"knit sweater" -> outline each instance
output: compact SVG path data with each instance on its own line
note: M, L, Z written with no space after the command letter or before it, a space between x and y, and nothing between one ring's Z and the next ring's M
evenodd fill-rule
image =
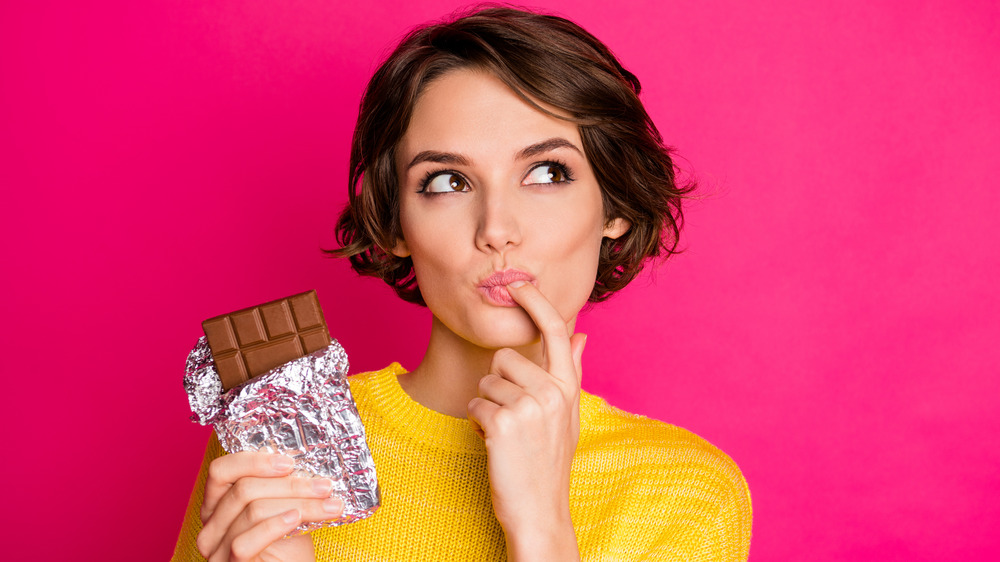
M750 492L737 466L724 453L689 431L616 409L597 397L582 391L580 408L581 434L571 470L570 509L582 560L655 560L726 561L747 559L751 532ZM505 560L505 537L491 507L486 448L466 419L447 416L426 408L411 399L400 386L396 376L406 371L395 362L383 370L349 377L350 386L365 428L382 492L382 506L370 518L339 527L321 529L312 535L318 561ZM194 545L201 526L199 516L208 463L223 453L213 435L191 497L173 560L202 560Z

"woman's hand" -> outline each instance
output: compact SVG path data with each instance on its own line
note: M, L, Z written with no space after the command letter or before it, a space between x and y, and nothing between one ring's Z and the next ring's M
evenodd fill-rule
M524 282L507 286L511 296L531 316L541 333L543 353L540 366L511 349L500 349L495 354L488 374L480 380L479 388L480 396L472 400L468 407L470 419L484 438L488 454L488 467L494 511L505 532L510 560L576 560L579 556L569 510L570 469L579 437L579 405L582 355L586 338L583 334L569 335L565 321L535 286Z
M339 517L343 511L343 503L338 498L330 498L333 483L328 479L314 479L292 476L292 458L285 455L246 451L220 457L212 462L209 468L201 514L203 528L197 538L198 549L209 561L313 561L315 557L311 538L308 534L287 538L282 538L304 521L321 521Z

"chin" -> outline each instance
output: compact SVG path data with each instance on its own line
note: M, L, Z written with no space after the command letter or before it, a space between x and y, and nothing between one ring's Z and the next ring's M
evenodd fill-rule
M540 340L540 333L536 326L526 312L519 308L509 308L500 318L493 315L482 319L473 326L471 331L468 335L459 334L463 338L477 346L489 349L514 348L530 345Z

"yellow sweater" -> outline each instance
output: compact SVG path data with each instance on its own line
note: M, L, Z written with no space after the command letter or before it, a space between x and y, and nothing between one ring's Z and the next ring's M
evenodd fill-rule
M582 560L747 560L751 531L750 493L738 468L729 457L699 437L683 429L616 409L594 395L581 393L581 435L572 468L570 500L572 518ZM382 492L382 508L365 520L312 533L318 561L505 560L503 531L493 513L490 499L485 446L466 420L437 413L411 400L395 378L405 370L395 363L383 370L349 377L350 387L366 429ZM202 560L194 545L200 526L199 513L208 463L223 453L214 435L191 497L173 560Z

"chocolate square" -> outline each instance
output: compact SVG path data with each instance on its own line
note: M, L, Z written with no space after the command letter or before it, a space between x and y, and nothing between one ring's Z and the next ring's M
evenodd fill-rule
M228 390L287 362L327 347L332 341L314 290L208 319L202 323L224 390Z

